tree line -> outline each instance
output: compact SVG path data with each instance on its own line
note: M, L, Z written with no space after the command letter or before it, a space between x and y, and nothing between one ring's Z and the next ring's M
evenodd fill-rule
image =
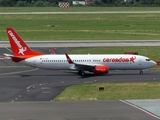
M83 0L0 0L0 6L3 7L15 7L13 6L22 7L47 7L58 6L58 3L61 2L69 2L71 6L72 5L72 1L85 1ZM88 5L90 6L160 6L160 0L93 0L95 1L91 4Z

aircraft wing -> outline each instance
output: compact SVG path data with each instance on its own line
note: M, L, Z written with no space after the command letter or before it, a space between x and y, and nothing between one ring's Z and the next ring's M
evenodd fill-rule
M70 64L74 64L74 65L73 69L82 70L80 69L87 70L92 70L96 67L95 66L99 65L97 66L101 66L101 64L78 64L73 62L68 55L69 54L65 54L68 62Z

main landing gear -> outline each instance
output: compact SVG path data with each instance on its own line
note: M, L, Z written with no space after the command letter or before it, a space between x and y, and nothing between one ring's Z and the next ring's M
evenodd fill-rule
M78 75L80 75L84 76L85 74L86 73L82 70L79 70L78 73Z
M142 69L140 72L141 76L143 73Z

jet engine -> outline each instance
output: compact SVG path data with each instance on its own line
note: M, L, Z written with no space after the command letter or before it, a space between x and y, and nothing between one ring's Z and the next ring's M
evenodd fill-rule
M107 66L95 66L94 71L95 74L107 74L109 71L109 67Z

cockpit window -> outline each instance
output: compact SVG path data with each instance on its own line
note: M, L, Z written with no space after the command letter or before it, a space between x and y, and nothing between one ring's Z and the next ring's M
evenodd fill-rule
M146 61L150 61L150 59L146 59Z

